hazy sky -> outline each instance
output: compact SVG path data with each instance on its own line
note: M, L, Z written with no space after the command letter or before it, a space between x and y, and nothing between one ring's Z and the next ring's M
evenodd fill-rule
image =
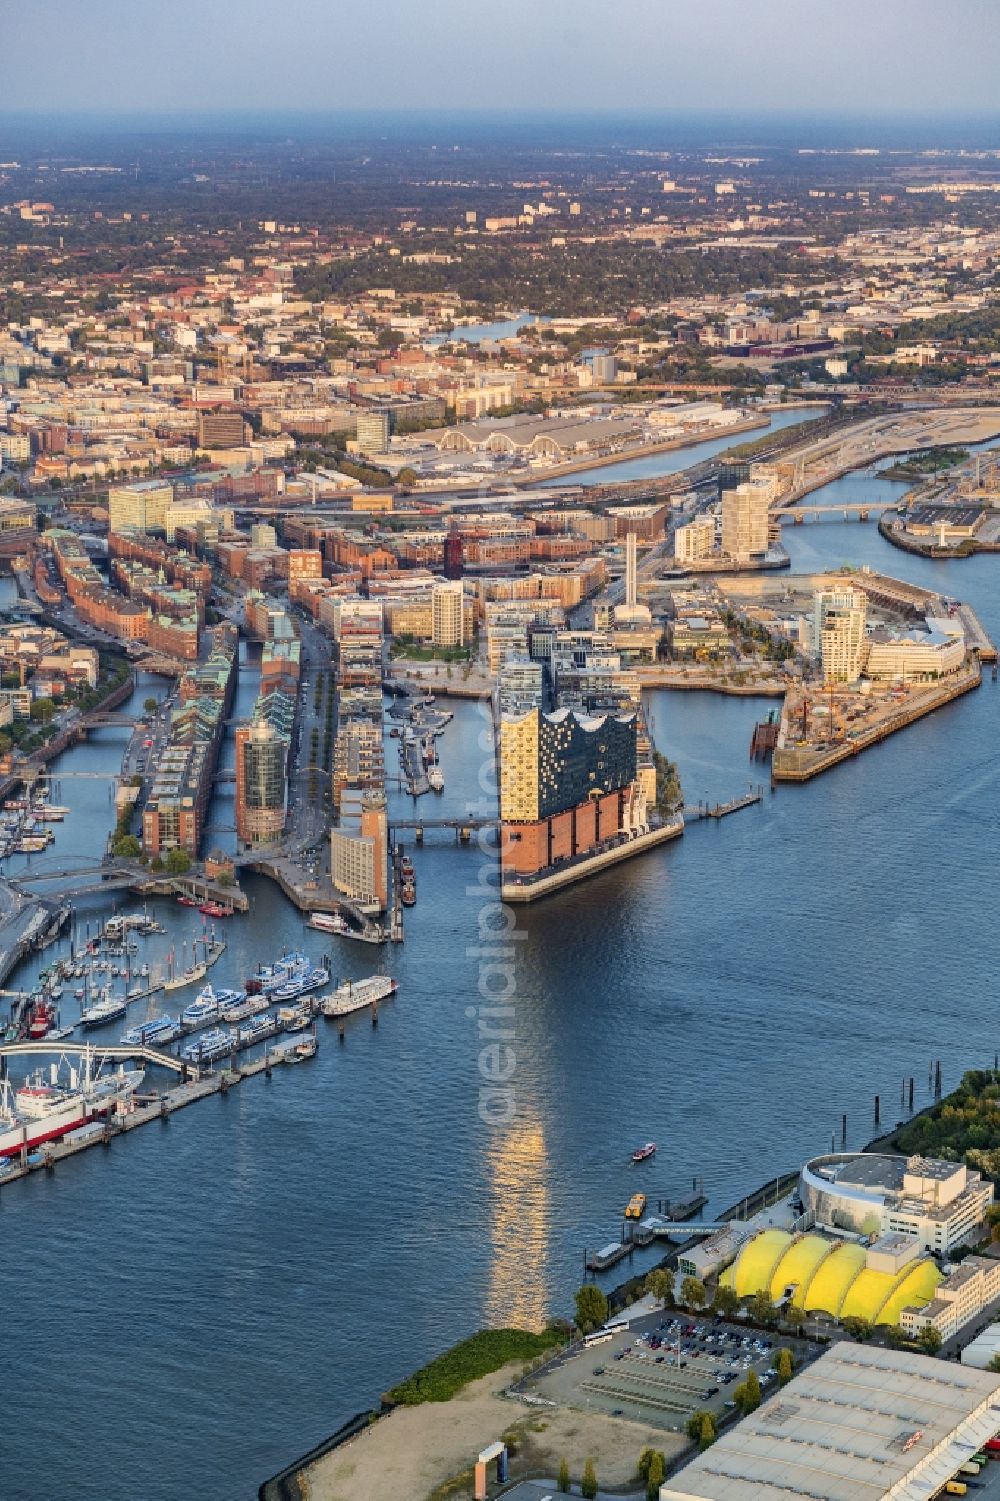
M491 0L186 0L0 0L0 109L256 109L419 108L700 110L806 109L827 113L914 110L996 113L1000 0Z

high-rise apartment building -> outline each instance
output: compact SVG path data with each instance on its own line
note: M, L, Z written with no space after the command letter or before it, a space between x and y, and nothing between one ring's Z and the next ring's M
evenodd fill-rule
M674 551L675 561L681 564L687 564L705 559L711 555L715 542L715 521L710 517L699 517L686 525L678 528L674 535Z
M382 454L388 451L391 428L391 417L389 411L382 409L374 409L357 413L357 444L363 454Z
M286 808L288 741L272 723L262 720L237 728L235 736L236 784L235 815L238 838L251 845L267 844L280 838L284 828Z
M168 511L172 507L174 498L173 485L154 479L109 487L109 532L120 532L126 528L145 532L165 529Z
M461 580L435 583L432 596L432 641L435 646L448 647L461 647L465 642L464 621L464 593Z
M846 587L817 591L814 600L814 616L813 627L814 649L821 662L824 681L829 683L858 681L865 664L866 645L867 597L862 591Z
M770 506L775 492L773 481L752 479L722 491L722 551L735 562L747 563L764 555L767 551L769 543Z

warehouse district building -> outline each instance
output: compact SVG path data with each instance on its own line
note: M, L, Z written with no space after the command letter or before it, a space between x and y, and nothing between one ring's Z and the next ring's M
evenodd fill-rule
M845 1342L836 1345L661 1487L660 1501L886 1501L931 1501L985 1443L1000 1433L1000 1377L913 1353Z

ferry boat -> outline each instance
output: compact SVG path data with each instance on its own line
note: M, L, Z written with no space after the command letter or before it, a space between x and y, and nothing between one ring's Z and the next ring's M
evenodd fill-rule
M215 1020L219 1017L222 1009L219 998L210 984L203 987L194 1000L181 1014L181 1021L186 1026L199 1026Z
M126 1014L126 1004L124 998L105 995L94 1005L87 1010L81 1013L80 1021L85 1028L100 1025L123 1018Z
M230 906L225 906L213 901L207 901L200 904L198 909L202 914L210 916L214 918L225 918L233 916L234 909Z
M199 905L196 899L185 895L178 895L176 899L179 904L189 907L194 908Z
M633 1163L639 1163L653 1157L657 1150L657 1144L654 1142L647 1142L642 1146L634 1150L631 1155Z
M144 1071L120 1069L104 1078L93 1076L90 1051L85 1056L83 1073L69 1065L67 1082L61 1082L64 1061L51 1065L48 1080L40 1070L15 1091L7 1080L0 1080L0 1158L12 1157L48 1141L54 1140L129 1101L141 1084Z
M278 986L273 992L273 999L280 1001L289 1001L320 988L329 982L330 976L326 969L309 967L304 971L296 974L284 984Z
M153 1046L162 1047L182 1035L180 1017L164 1016L155 1018L129 1030L122 1034L120 1041L124 1046Z
M305 954L294 952L283 956L272 965L259 965L255 973L246 983L246 992L270 994L280 986L287 983L312 968L311 963Z
M394 994L399 986L394 978L382 975L376 975L357 981L345 980L337 989L320 1001L320 1009L326 1018L335 1018L347 1015L379 1002Z
M243 1022L267 1009L268 1002L267 998L259 994L255 996L249 996L242 992L232 992L235 999L227 1003L222 1013L222 1018L226 1023L235 1024Z
M311 915L308 921L308 926L319 931L343 935L351 933L351 929L349 924L343 916L338 913L331 914L318 912Z
M416 890L413 881L409 880L406 880L402 883L400 895L403 906L411 906L415 905L416 899Z
M270 1013L254 1017L249 1021L239 1026L238 1031L239 1046L242 1048L252 1046L273 1036L278 1032L279 1028L276 1016Z
M195 1063L211 1063L229 1054L237 1044L236 1036L231 1032L213 1028L187 1044L180 1052L180 1058L185 1061Z
M435 765L429 768L427 774L427 779L431 789L437 792L443 792L444 788L444 776L439 766Z

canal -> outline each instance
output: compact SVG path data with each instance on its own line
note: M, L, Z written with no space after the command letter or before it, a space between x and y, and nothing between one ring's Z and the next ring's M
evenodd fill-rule
M518 914L513 977L513 1120L501 1126L483 1121L480 1025L484 857L439 835L416 854L419 904L407 914L407 942L384 955L401 986L374 1028L354 1017L342 1044L326 1029L313 1063L257 1080L0 1192L4 1323L12 1390L0 1461L0 1492L18 1501L73 1495L81 1501L175 1501L186 1493L247 1501L259 1480L310 1446L413 1367L484 1322L534 1322L569 1309L586 1248L616 1238L629 1193L676 1195L701 1176L713 1211L828 1144L846 1111L851 1146L870 1136L875 1093L893 1120L904 1076L914 1075L924 1104L930 1060L941 1059L945 1088L1000 1046L993 1010L992 859L1000 821L995 750L1000 689L984 687L810 785L782 789L759 808L689 830L681 841ZM705 695L655 693L651 700L657 743L679 763L688 797L734 795L753 774L747 753L758 702ZM832 521L786 531L795 570L862 562L969 598L994 636L1000 636L995 558L934 565L891 549L870 525ZM271 884L251 878L252 912L225 925L229 948L211 978L230 985L288 945L332 956L338 975L371 973L373 952L310 932ZM491 782L478 705L458 701L441 747L446 791L420 811L458 817L479 802ZM75 810L57 835L59 853L99 849L109 824L105 785L67 779L62 796ZM818 492L818 503L885 495L889 482L859 473ZM126 734L112 729L64 758L66 767L106 766ZM198 932L201 916L160 904L176 944ZM660 1143L657 1158L635 1170L628 1152L649 1137Z

